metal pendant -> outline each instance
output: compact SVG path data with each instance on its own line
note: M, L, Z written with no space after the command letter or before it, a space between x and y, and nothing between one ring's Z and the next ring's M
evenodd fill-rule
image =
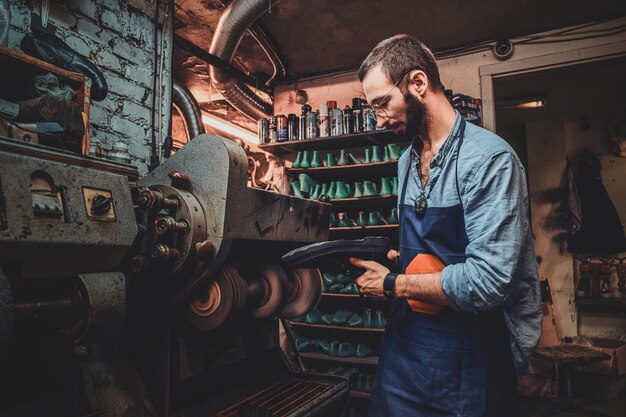
M421 217L425 214L427 206L426 196L422 193L415 199L414 211L417 216Z

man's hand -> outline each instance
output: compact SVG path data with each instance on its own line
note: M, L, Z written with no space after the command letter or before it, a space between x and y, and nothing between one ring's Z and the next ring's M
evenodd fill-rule
M355 281L359 288L362 295L380 297L384 297L383 286L384 277L391 271L384 266L374 261L368 261L351 257L350 261L354 266L367 270L362 275L355 280Z

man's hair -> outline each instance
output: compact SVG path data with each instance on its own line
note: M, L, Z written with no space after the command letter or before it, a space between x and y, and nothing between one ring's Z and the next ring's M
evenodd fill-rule
M389 82L393 84L398 81L401 76L409 71L414 69L423 71L428 77L430 88L433 91L444 92L444 87L441 81L435 57L428 47L416 39L406 34L401 34L386 39L380 42L369 54L360 66L359 73L359 78L361 82L372 68L380 65L383 72L387 75ZM402 85L401 88L405 89L407 85Z

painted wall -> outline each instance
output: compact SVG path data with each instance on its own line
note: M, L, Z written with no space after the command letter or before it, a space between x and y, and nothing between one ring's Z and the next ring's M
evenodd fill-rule
M514 144L523 159L527 157L529 169L529 181L537 252L543 259L540 269L540 276L549 279L554 303L555 321L559 337L572 336L578 333L611 336L624 334L625 322L612 316L581 314L579 319L573 299L574 293L574 268L572 256L565 250L561 239L563 232L553 221L558 205L553 196L553 190L559 185L565 164L565 156L572 156L583 147L589 147L599 152L603 167L604 183L622 217L622 221L626 223L626 192L624 188L626 172L626 159L616 159L607 153L606 141L597 141L601 121L592 122L590 131L579 131L578 122L573 120L557 120L526 125L526 138L522 132L513 132ZM352 97L364 97L356 72L342 74L301 81L276 88L275 114L301 113L300 105L295 102L295 89L302 89L307 92L309 99L308 103L315 108L329 100L336 100L341 108L350 103ZM481 93L479 67L500 63L490 50L438 60L442 80L446 88L479 98ZM600 36L590 39L540 44L519 44L520 39L514 40L515 50L509 61L519 60L595 46L612 44L626 40L626 32L608 36ZM584 28L588 30L602 30L626 24L626 17ZM525 146L524 152L519 152Z
M103 101L90 103L90 139L107 151L116 142L120 140L128 144L133 163L145 174L148 168L153 127L152 116L153 76L155 72L154 54L155 10L157 2L153 0L70 0L62 2L50 1L49 21L57 27L57 35L72 48L92 61L101 69L109 87L109 93ZM162 124L155 123L163 139L168 132L171 80L170 76L172 20L165 18L163 60L156 67L161 67L161 88L157 87L157 109L161 106ZM24 34L30 31L31 11L40 14L41 1L10 0L11 8L11 20L8 46L17 50ZM163 23L167 7L162 3L159 21ZM156 48L160 50L161 40L160 35Z

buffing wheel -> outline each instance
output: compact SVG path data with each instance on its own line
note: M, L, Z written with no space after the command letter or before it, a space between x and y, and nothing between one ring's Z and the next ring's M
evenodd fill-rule
M190 304L186 311L186 317L189 323L198 330L207 331L215 329L224 324L227 320L236 316L243 310L246 300L247 285L245 281L234 267L230 266L226 266L219 271L215 280L211 282L203 295L199 297Z
M263 298L258 306L252 312L252 316L258 318L266 318L271 317L279 311L283 305L290 288L287 275L281 267L272 263L263 268L260 275L265 291Z
M293 318L303 316L315 307L318 303L321 297L322 289L322 276L319 269L303 268L296 268L289 272L288 276L290 287L286 303L282 310L277 314L282 318Z

